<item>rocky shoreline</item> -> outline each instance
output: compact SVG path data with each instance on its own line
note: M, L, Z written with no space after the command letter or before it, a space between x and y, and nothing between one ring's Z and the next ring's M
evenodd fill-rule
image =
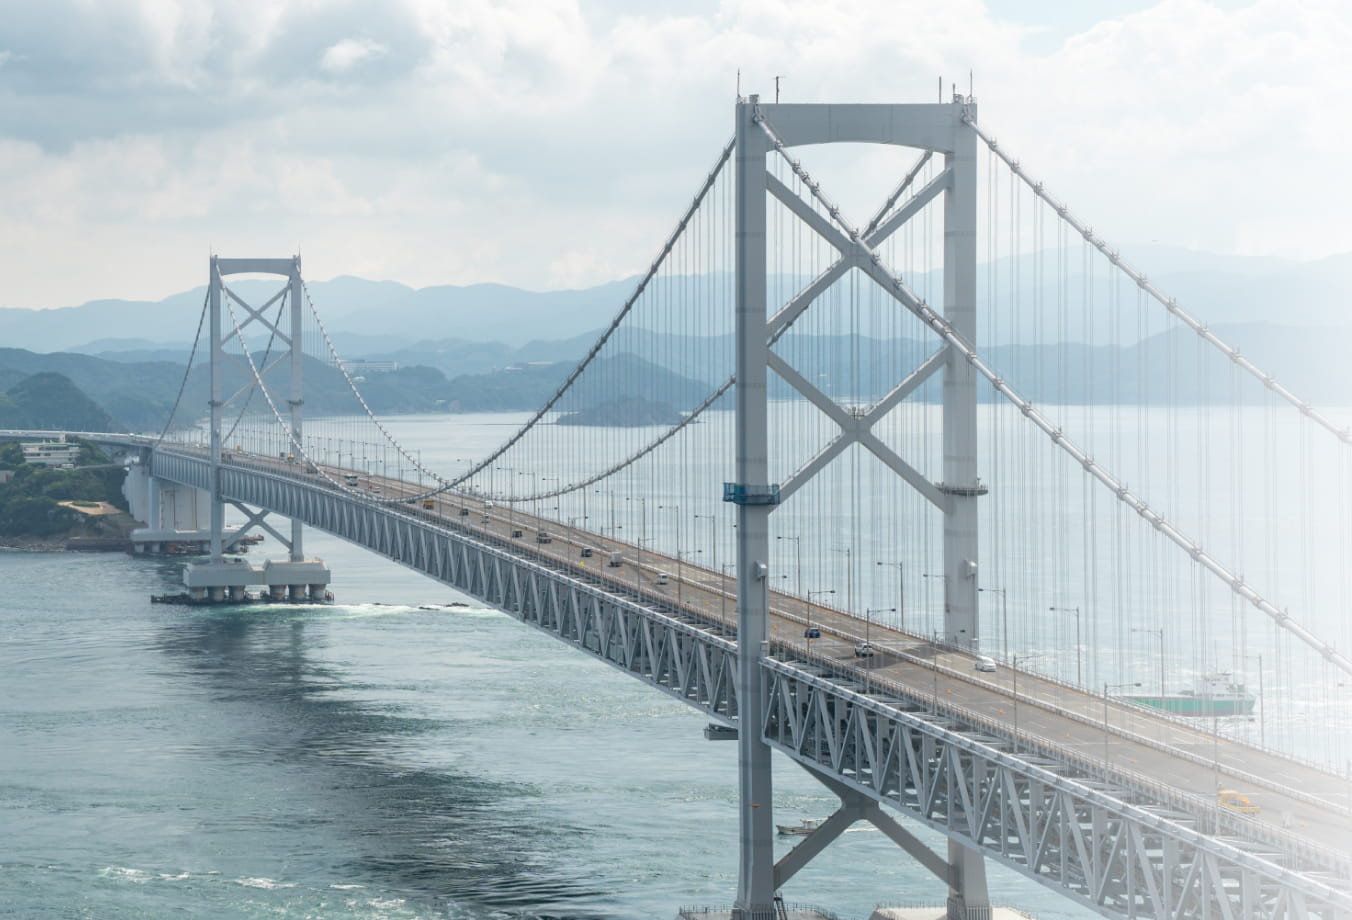
M0 551L27 552L63 552L67 551L68 538L64 535L43 538L19 536L0 536Z

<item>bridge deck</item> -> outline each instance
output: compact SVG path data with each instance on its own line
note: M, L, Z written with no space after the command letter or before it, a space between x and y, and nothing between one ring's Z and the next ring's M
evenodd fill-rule
M798 673L818 671L831 686L886 700L886 705L964 733L977 741L1092 790L1098 784L1111 799L1133 805L1274 863L1291 867L1304 862L1307 877L1346 891L1352 886L1352 822L1348 818L1348 781L1320 768L1219 737L1198 726L1113 700L1105 701L1101 695L1007 667L992 674L973 671L970 654L934 646L924 638L875 625L870 638L884 653L870 659L854 659L853 647L864 629L863 620L780 593L772 593L771 653L792 660ZM501 506L489 509L475 496L439 495L429 508L400 500L417 494L415 484L362 475L362 482L378 489L390 504L384 512L509 551L527 563L613 585L615 593L662 599L669 610L683 610L713 634L735 635L734 582L711 570ZM242 455L230 457L230 466L253 469L271 479L296 482L306 490L339 492L320 477L283 461ZM1239 788L1264 809L1260 814L1241 816L1215 807L1216 787ZM802 636L807 617L822 629L823 638L809 644ZM175 445L170 451L200 464L206 452ZM96 438L144 449L147 438ZM612 551L623 557L620 569L605 566ZM533 538L541 526L553 536L542 545ZM190 484L201 476L184 468ZM344 502L362 504L361 499L345 494ZM664 585L657 573L669 573Z
M914 700L937 707L978 713L1005 729L1003 739L1011 750L1032 751L1049 744L1104 772L1104 782L1117 791L1126 786L1167 799L1177 792L1213 803L1218 789L1238 789L1262 809L1257 815L1221 815L1229 823L1255 822L1306 841L1311 848L1352 854L1352 783L1321 768L1218 736L1199 725L1109 698L1106 707L1103 695L1002 664L996 673L974 671L974 656L877 623L869 624L869 640L880 652L872 659L856 659L852 649L865 636L864 619L772 590L769 636L811 657L825 655L836 665L902 689ZM730 636L735 634L735 578L710 569L501 505L486 509L481 498L445 494L434 499L432 509L416 508L416 513L469 525L470 530L520 544L523 553L664 596L673 606L721 624ZM383 498L418 495L416 484L362 475L362 484L378 487ZM808 619L822 630L823 638L810 642L802 635ZM621 569L606 565L611 553L622 554ZM551 535L548 544L535 542L540 529ZM1246 846L1237 831L1235 844L1259 853L1263 848Z

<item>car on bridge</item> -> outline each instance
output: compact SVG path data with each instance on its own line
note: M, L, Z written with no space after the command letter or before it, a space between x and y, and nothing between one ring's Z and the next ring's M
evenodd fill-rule
M857 658L864 658L873 657L876 652L875 648L869 641L864 641L857 644L854 648L854 656Z
M1241 814L1257 814L1261 812L1261 807L1252 803L1248 797L1235 790L1223 789L1217 793L1217 804L1221 807Z

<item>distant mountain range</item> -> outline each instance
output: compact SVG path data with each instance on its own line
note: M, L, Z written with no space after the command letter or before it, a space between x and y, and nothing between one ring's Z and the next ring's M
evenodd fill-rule
M534 409L550 396L632 290L632 278L580 291L530 292L499 285L423 288L344 277L308 285L343 358L398 364L394 371L364 373L363 393L376 413ZM1151 279L1292 390L1318 404L1352 405L1352 375L1344 370L1352 336L1352 254L1307 263L1223 256L1154 247L1134 255L1135 264L1155 266ZM1024 395L1037 402L1156 403L1167 397L1166 385L1184 402L1229 398L1231 364L1216 353L1199 366L1197 336L1187 330L1138 337L1119 335L1115 346L1075 344L1089 332L1076 323L1097 323L1096 340L1110 339L1104 328L1115 314L1120 330L1134 324L1135 287L1128 282L1119 302L1064 309L1068 342L1045 341L1063 326L1046 320L1065 303L1065 294L1032 257L1000 263L991 273L1019 282L1017 302L1041 306L984 319L982 355ZM1 395L36 374L61 374L124 428L158 431L179 390L205 292L200 287L154 303L106 300L54 310L0 309L0 388ZM893 382L898 368L916 365L935 349L933 338L893 333L887 339L813 334L809 326L792 330L777 345L808 379L843 401L868 402ZM683 409L692 406L725 380L732 365L731 304L722 304L729 323L695 342L623 326L614 336L611 362L635 363L634 354L682 356L682 366L645 370L643 391L622 395ZM356 411L345 382L335 368L318 360L306 362L307 416ZM196 366L184 386L183 404L204 415L208 383L204 366ZM616 397L590 389L585 385L558 407L563 412L589 409ZM258 300L277 290L276 283L242 280L233 285L244 297ZM918 274L906 279L920 292L937 283L937 276ZM778 399L793 395L773 374L769 392ZM917 394L919 399L937 400L937 377ZM245 382L234 368L226 373L226 392ZM774 278L771 285L792 290L802 279ZM1064 284L1074 292L1080 275L1067 271ZM50 379L36 389L47 397L58 390ZM649 289L657 293L678 280L664 279Z
M590 341L593 332L607 325L632 290L636 279L625 279L582 290L535 292L494 284L415 288L345 276L307 285L340 353L347 359L394 360L437 367L452 377L518 361L559 360L558 343L580 338ZM1313 328L1352 328L1352 252L1311 262L1210 254L1147 245L1123 254L1194 315L1214 325L1267 324ZM136 360L184 360L204 301L204 286L156 301L101 300L74 307L44 310L0 308L0 345L41 352L68 351L99 355L134 353ZM992 279L1004 298L1027 306L995 315L981 338L995 344L1046 344L1060 337L1061 324L1050 322L1067 292L1073 298L1083 279L1079 259L1071 259L1063 280L1053 254L998 260L993 267L978 266L980 290ZM1089 311L1066 309L1066 340L1089 341L1087 322L1099 323L1098 336L1102 340L1109 303L1098 303ZM942 288L938 274L919 272L905 277L912 288L938 303ZM241 280L232 285L247 299L277 290L274 282ZM711 336L733 331L731 304L714 304L713 314L727 316L726 328L706 330ZM1127 280L1120 312L1134 312L1134 286ZM654 294L681 280L660 278L649 288ZM804 279L770 279L786 290ZM1094 279L1101 282L1107 268L1100 266ZM728 290L730 285L710 285L711 290ZM548 342L546 355L535 345Z

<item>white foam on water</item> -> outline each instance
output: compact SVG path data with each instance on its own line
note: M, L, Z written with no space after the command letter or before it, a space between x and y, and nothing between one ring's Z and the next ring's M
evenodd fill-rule
M148 871L125 867L106 867L99 872L99 877L119 879L140 884L148 883L153 875Z
M283 883L272 879L260 877L247 877L236 879L236 883L241 885L247 887L269 890L292 888L296 887L294 883Z

